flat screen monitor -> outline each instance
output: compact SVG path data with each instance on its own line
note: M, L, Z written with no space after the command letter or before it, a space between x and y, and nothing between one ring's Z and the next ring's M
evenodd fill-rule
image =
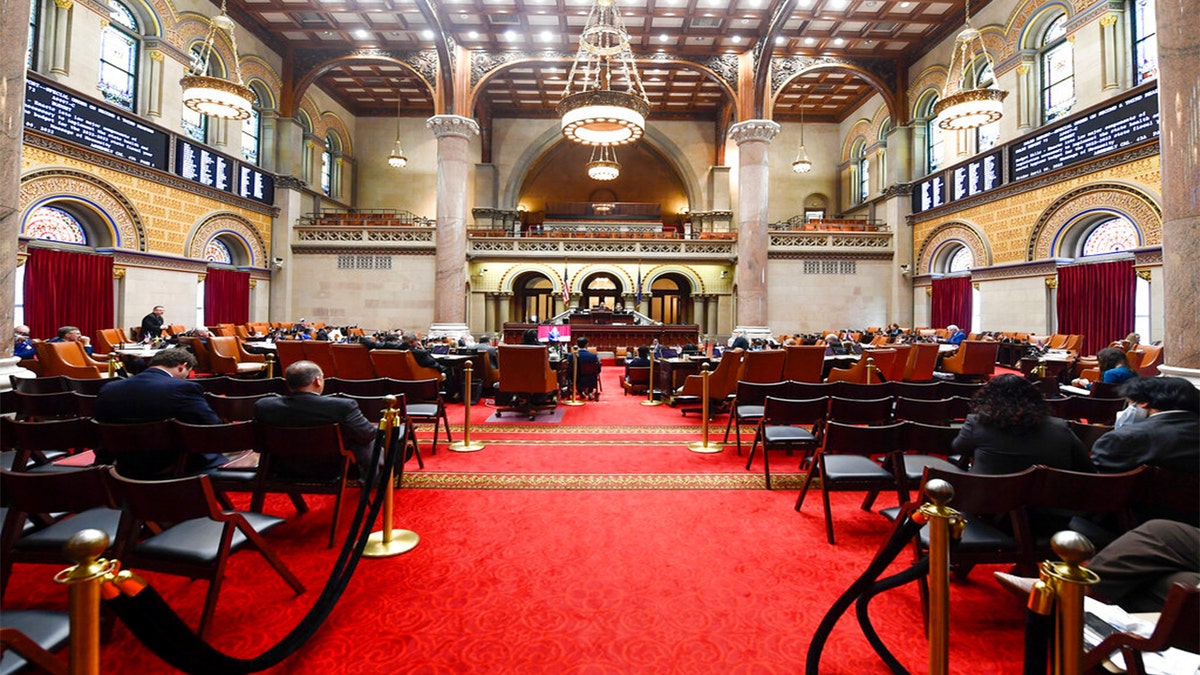
M571 339L571 331L569 325L540 325L538 328L538 339L542 342L569 342Z

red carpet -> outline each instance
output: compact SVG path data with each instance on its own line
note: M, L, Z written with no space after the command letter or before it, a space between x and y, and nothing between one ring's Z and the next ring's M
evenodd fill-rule
M859 511L860 494L832 495L838 546L825 543L819 495L814 493L801 514L794 512L795 489L762 490L760 463L749 473L731 447L713 456L688 452L684 443L700 438L694 415L683 420L676 409L639 407L632 397L621 397L614 378L602 402L567 411L559 425L480 425L471 435L489 446L478 453L425 452L426 470L411 468L397 497L396 525L421 534L420 546L399 558L363 560L340 604L311 643L272 673L802 673L810 636L826 610L865 565L891 529L881 515ZM333 499L309 498L313 511L297 518L284 498L268 502L268 511L292 519L267 536L310 589L297 599L253 552L233 557L209 641L221 649L242 657L256 655L288 631L313 602L336 556L322 547ZM1019 673L1022 608L994 584L986 568L952 587L952 673ZM873 618L883 638L912 672L926 672L926 647L915 585L890 592L873 602ZM822 673L885 673L850 616L840 622L825 650ZM64 607L66 590L50 581L53 566L17 565L4 607ZM172 673L120 626L113 641L102 648L103 673ZM161 575L147 575L167 601L190 623L197 621L206 585ZM795 466L780 453L772 455L773 469L795 472ZM486 417L492 410L476 405L471 418ZM461 405L451 412L461 422Z

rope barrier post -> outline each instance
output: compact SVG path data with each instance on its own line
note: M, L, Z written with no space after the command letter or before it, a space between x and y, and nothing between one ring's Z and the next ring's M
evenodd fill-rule
M866 370L866 384L873 384L875 379L878 377L877 372L878 368L872 356L867 358L865 370Z
M724 449L723 445L709 442L709 416L710 412L709 391L709 384L710 376L709 365L706 361L702 366L701 374L702 382L702 441L689 443L688 448L694 452L708 454L720 452Z
M1051 541L1051 548L1064 562L1053 562L1047 561L1040 563L1040 580L1050 586L1055 595L1055 641L1053 675L1072 675L1082 672L1084 649L1083 631L1084 623L1084 599L1086 587L1099 582L1099 576L1080 565L1093 556L1095 549L1088 538L1074 531L1066 530L1055 534Z
M463 393L464 411L463 433L460 441L449 443L448 449L457 452L474 452L486 448L484 444L472 441L470 437L471 419L471 394L473 371L473 364L468 361L464 366L464 389Z
M74 675L100 675L100 635L99 606L101 596L101 587L106 577L115 571L116 562L99 557L109 546L109 537L104 531L93 529L84 529L72 536L64 547L65 556L75 564L71 567L61 571L53 577L57 583L68 585L70 638L69 655L69 674Z
M647 399L639 403L644 406L658 406L663 404L663 401L654 399L654 365L656 358L653 352L650 353L650 364L648 374Z
M107 374L109 378L114 377L119 367L118 362L119 355L114 351L107 354Z
M584 406L586 402L578 400L577 393L577 379L579 359L578 361L579 347L576 347L573 352L572 357L571 392L572 392L571 399L563 402L563 405L574 407Z
M390 489L385 489L382 517L382 529L370 535L363 551L363 557L378 558L395 556L409 551L416 547L419 542L419 535L409 530L393 530L393 519L394 467L389 467L386 484ZM389 395L384 398L388 404L378 425L383 434L386 455L387 447L391 444L397 417L401 412L396 408L397 396ZM403 463L405 454L402 449L399 461Z
M929 675L946 675L949 671L949 551L951 538L961 537L963 522L960 514L945 505L954 497L954 487L944 480L936 479L926 483L925 492L931 500L919 508L917 514L929 523L929 569L928 573L929 601L929 624L928 628L929 650Z
M275 358L274 354L269 353L265 355L265 359L267 364L267 379L274 379Z

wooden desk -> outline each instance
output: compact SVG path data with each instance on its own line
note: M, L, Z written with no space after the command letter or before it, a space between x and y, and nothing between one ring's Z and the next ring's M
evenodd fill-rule
M590 346L602 351L614 351L619 347L634 347L651 344L656 338L662 345L695 344L699 342L699 326L694 324L647 325L588 325L570 324L572 338L587 337ZM506 323L503 330L504 340L506 344L520 344L525 330L531 328L536 329L538 324L524 323Z
M656 383L654 387L662 392L664 396L668 396L680 388L688 375L700 374L700 366L704 359L680 358L656 359L654 363ZM710 369L715 370L718 361L713 361Z

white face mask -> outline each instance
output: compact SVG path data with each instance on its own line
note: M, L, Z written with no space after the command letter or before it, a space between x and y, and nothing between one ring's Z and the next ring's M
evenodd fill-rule
M1119 428L1124 425L1134 423L1145 419L1149 417L1149 413L1148 409L1131 403L1127 408L1121 411L1117 416L1115 423L1114 428Z

